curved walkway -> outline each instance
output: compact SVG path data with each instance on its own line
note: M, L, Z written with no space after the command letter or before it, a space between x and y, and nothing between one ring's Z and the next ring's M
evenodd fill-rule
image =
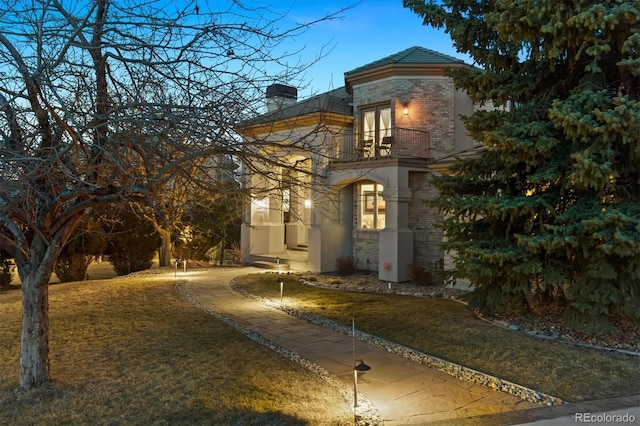
M356 360L362 359L371 367L370 371L359 373L358 386L359 394L364 396L377 408L385 425L417 425L430 423L490 425L523 423L530 420L553 417L554 407L549 408L524 401L514 396L460 380L431 368L416 364L383 349L357 340L355 344ZM230 282L235 276L264 271L253 268L223 270L201 270L178 273L178 277L186 279L185 289L194 300L208 310L228 318L274 343L293 352L323 368L349 386L353 386L353 342L351 337L307 322L243 296L230 288Z

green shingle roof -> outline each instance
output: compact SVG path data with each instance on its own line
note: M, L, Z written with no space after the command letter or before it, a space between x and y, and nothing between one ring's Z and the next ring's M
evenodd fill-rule
M466 63L460 59L418 46L414 46L394 54L354 69L345 73L345 76L376 68L387 65L392 65L396 64L403 65L446 65L451 64L462 65Z

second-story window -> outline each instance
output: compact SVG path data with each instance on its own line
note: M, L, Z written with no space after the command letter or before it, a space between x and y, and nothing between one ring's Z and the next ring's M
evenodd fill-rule
M378 157L387 154L382 150L388 149L383 142L383 138L391 136L391 107L388 105L380 105L363 109L362 114L362 153L364 158Z

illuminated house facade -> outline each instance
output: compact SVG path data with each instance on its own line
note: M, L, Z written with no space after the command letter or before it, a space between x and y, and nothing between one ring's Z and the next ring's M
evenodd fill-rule
M293 263L299 268L320 272L335 271L338 257L353 257L358 270L368 270L387 282L409 281L412 263L433 268L444 266L445 258L439 247L443 235L436 225L443 217L422 202L435 196L435 189L428 183L430 174L446 171L446 160L474 148L474 142L466 134L460 115L471 115L474 107L468 96L455 88L452 80L444 75L446 69L470 66L459 60L422 47L413 47L345 73L345 86L303 101L297 101L295 87L272 85L267 90L267 113L242 125L238 130L247 140L261 139L277 143L277 148L270 147L262 155L271 156L290 165L272 170L258 170L247 174L245 184L252 192L252 202L246 206L241 245L248 258Z

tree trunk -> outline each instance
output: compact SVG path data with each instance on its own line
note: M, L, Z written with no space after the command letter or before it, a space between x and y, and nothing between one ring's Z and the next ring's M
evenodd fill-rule
M224 263L225 245L226 242L225 239L226 236L224 232L220 243L220 265L221 267Z
M162 267L170 266L171 260L171 253L172 249L171 238L171 231L163 228L157 228L158 233L160 234L161 240L161 246L159 250L159 266Z
M42 263L34 262L38 266L34 268L27 267L26 273L20 273L22 285L22 304L23 308L20 359L20 387L24 389L31 389L39 387L49 381L49 312L48 283L52 274L51 262L42 261Z

